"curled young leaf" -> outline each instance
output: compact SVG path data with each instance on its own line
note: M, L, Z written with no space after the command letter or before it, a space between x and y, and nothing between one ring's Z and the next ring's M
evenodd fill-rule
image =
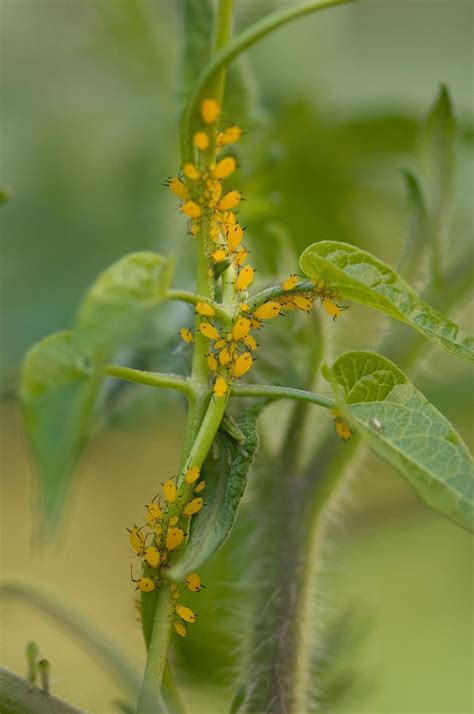
M421 500L466 529L474 530L474 464L466 445L450 423L409 381L405 375L390 361L378 354L364 351L348 352L338 358L330 371L329 377L334 386L339 385L343 393L343 401L347 408L346 415L377 454L393 466L412 486Z
M464 334L458 326L425 303L394 270L371 254L356 247L342 242L322 241L311 245L302 254L300 260L301 269L313 280L324 280L325 286L336 291L342 299L351 300L375 309L405 323L448 352L467 361L474 362L474 339Z

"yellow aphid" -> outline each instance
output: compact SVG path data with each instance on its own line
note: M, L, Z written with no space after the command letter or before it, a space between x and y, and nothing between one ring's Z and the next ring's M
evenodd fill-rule
M306 297L302 295L293 295L293 302L296 306L298 308L307 312L309 312L313 305L313 299Z
M231 211L226 211L222 216L222 220L221 222L226 225L229 224L234 224L237 222L237 218L236 214Z
M165 544L168 551L171 551L179 547L183 541L185 537L184 531L178 527L170 527L167 531Z
M247 265L241 270L237 278L236 285L238 290L242 291L247 289L252 282L254 277L254 271L251 266Z
M203 151L208 148L210 144L210 140L207 134L203 131L199 131L194 134L193 138L193 142L197 149Z
M239 267L243 265L248 256L248 251L244 249L241 249L237 254L235 257L235 261L236 263Z
M232 369L232 373L234 377L238 378L242 376L249 371L252 366L253 360L250 352L246 352L239 356L234 364Z
M218 331L211 323L207 322L203 322L199 325L199 329L202 335L208 339L213 340L218 340L220 336Z
M252 335L248 334L244 339L245 344L250 350L255 351L257 348L257 343L255 339Z
M206 485L207 485L205 481L201 481L196 487L194 490L194 493L200 493L205 489Z
M227 343L226 339L219 339L219 340L215 342L215 348L218 350L222 349Z
M243 230L240 225L237 223L226 227L225 233L226 233L228 247L231 252L235 252L239 246L242 241L243 237Z
M186 622L191 623L195 622L195 615L193 611L189 608L185 606L178 604L175 607L178 616Z
M182 212L187 216L194 219L200 217L202 212L201 207L194 201L190 200L186 200L183 204L181 208Z
M198 302L196 305L196 311L199 315L204 316L213 316L215 315L215 311L213 307L208 303L204 302Z
M181 594L180 590L179 589L175 584L171 584L170 589L170 593L171 591L172 598L176 600L180 598Z
M220 201L218 205L218 209L222 211L232 210L234 208L240 203L241 199L241 195L239 191L233 190L225 194L225 195Z
M153 530L157 537L160 537L162 532L162 527L160 523L155 523L153 527Z
M226 178L232 174L236 168L236 161L234 157L229 156L220 160L214 167L212 171L214 178L218 179L222 179Z
M264 320L268 320L273 318L279 315L281 307L279 303L275 301L269 301L259 306L255 311L254 315L256 319Z
M179 622L175 622L174 625L175 630L177 634L183 638L187 636L187 629L186 627L183 623Z
M199 171L194 164L190 163L186 163L183 167L183 172L185 176L191 180L197 180L199 179L201 175Z
M155 526L156 522L156 518L155 518L149 513L147 513L146 516L146 522L148 526L152 528Z
M221 197L222 193L222 184L219 182L214 182L210 191L210 195L212 199L215 203L217 203Z
M192 592L199 592L203 586L202 587L202 582L199 576L196 572L189 574L185 580L187 588Z
M189 344L193 343L193 336L189 329L188 329L184 327L180 329L179 333L181 337L185 342Z
M136 582L136 588L142 592L151 592L155 590L156 586L155 582L151 579L146 577L142 577L137 580L132 582Z
M198 497L199 498L195 498L191 501L184 507L183 512L184 516L191 516L199 512L203 506L203 499Z
M189 193L187 188L183 182L179 178L175 177L170 177L166 183L172 193L182 200L185 200L189 198Z
M294 296L289 296L287 297L281 297L280 299L280 303L284 306L287 311L292 311L298 308L294 301Z
M129 538L130 544L132 548L136 553L141 554L143 551L145 541L144 537L137 526L134 526L129 532Z
M328 298L322 298L322 305L327 314L334 320L340 317L342 310L338 305Z
M214 355L210 352L207 356L207 364L209 369L212 374L215 374L217 371L218 364L216 359Z
M200 470L197 466L193 466L188 469L187 470L185 476L185 482L189 484L195 483L195 482L199 477L200 474Z
M295 275L290 275L289 277L284 280L282 284L283 290L288 291L294 289L298 282L298 277Z
M169 520L169 526L176 526L179 521L179 516L171 516Z
M215 396L219 398L224 397L227 392L228 387L226 381L223 377L219 376L216 380L213 390Z
M348 441L351 437L353 433L349 427L340 417L336 417L335 424L336 432L340 438L344 441Z
M169 503L174 503L177 495L177 491L175 483L170 479L163 484L163 489L165 500Z
M152 517L156 519L162 517L163 513L162 509L159 504L153 501L145 505L149 513Z
M232 339L237 342L242 339L246 338L249 333L251 326L251 320L244 317L239 317L233 326L231 331Z
M191 235L196 236L198 232L199 228L199 225L196 223L192 223L190 227L190 233Z
M145 549L144 556L144 561L152 567L157 568L160 563L160 552L156 547L150 546Z
M220 114L220 106L219 102L215 99L211 98L206 99L202 100L200 108L201 117L205 123L210 124L214 123Z
M212 258L215 263L223 262L226 259L227 255L225 250L223 249L218 249L212 253Z
M219 133L217 137L217 141L218 145L224 145L231 144L236 142L240 139L242 132L241 128L236 125L230 127L224 131Z
M225 366L229 363L231 359L231 355L229 351L230 350L225 347L220 351L219 356L219 362L221 366Z
M243 302L239 304L239 310L242 312L247 312L250 310L250 306L248 304Z

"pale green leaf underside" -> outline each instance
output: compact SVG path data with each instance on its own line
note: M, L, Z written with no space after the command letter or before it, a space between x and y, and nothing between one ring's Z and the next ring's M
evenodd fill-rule
M190 538L184 556L169 570L169 576L175 580L181 580L190 572L199 568L222 544L229 536L235 522L239 505L245 489L248 472L252 464L258 445L258 438L255 425L256 414L251 412L237 425L245 438L244 444L239 444L225 431L219 430L213 448L206 461L203 470L203 477L207 484L206 493L208 494L205 506L193 520Z
M56 333L35 344L27 354L23 366L20 389L20 396L27 434L39 471L39 492L40 508L49 534L58 520L72 473L87 439L91 424L100 380L91 376L91 368L87 357L74 346L72 332L65 331Z
M395 467L400 474L405 477L422 500L460 525L470 530L474 529L474 468L473 461L462 439L444 416L415 388L395 365L380 355L363 351L347 353L339 358L332 367L333 379L342 387L349 414L357 429L379 455Z
M323 279L328 287L333 288L342 298L366 305L408 324L427 338L455 356L471 362L474 361L474 339L464 334L459 327L423 302L401 277L389 266L368 253L346 243L329 241L321 241L310 246L304 251L300 259L301 270L312 279Z

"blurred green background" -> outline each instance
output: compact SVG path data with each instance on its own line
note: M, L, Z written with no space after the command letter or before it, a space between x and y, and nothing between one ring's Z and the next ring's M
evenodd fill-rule
M12 200L2 210L2 399L2 575L37 581L78 608L119 643L140 668L145 660L140 628L135 619L125 527L139 519L144 502L177 467L184 416L179 400L142 387L112 395L102 425L83 460L61 533L51 549L43 552L34 541L34 482L14 397L21 355L38 337L71 324L80 294L101 269L127 251L152 249L177 255L177 285L188 286L192 276L192 245L162 180L178 170L180 40L177 2L160 0L2 0L3 61L2 182L12 187ZM417 130L442 81L449 85L459 123L457 184L451 231L450 258L472 240L473 66L473 3L468 0L369 0L304 19L278 32L249 53L253 73L255 106L248 123L240 179L248 199L244 211L261 284L296 269L299 250L319 239L347 240L396 263L407 235L407 214L400 168L416 168ZM467 714L472 711L473 612L472 599L472 542L468 535L420 505L406 485L374 456L358 459L326 559L322 619L349 608L355 615L361 643L345 653L349 669L357 668L357 686L336 710L342 714ZM248 526L244 504L241 520L226 546L201 573L209 588L199 601L199 623L174 656L190 714L219 714L227 709L233 678L239 666L239 627L245 613L245 570L242 546ZM122 695L116 686L72 640L38 613L10 601L2 611L2 663L23 672L25 641L35 639L53 665L53 692L90 712L108 714ZM437 352L429 356L415 382L454 424L472 447L472 390L466 367ZM192 316L186 307L160 308L156 329L139 354L158 368L186 369L186 352L177 343L177 328ZM376 345L386 324L353 305L341 325L330 326L331 352ZM238 24L241 28L282 3L259 0L238 0ZM468 332L471 321L466 309L455 317ZM290 241L295 258L281 245Z

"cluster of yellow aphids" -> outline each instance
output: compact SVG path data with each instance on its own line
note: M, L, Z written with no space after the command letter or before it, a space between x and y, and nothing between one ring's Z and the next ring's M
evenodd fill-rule
M182 484L178 489L174 479L170 479L163 484L163 499L156 497L146 505L145 524L129 529L129 539L133 552L142 560L143 574L139 579L132 579L136 584L136 588L143 593L151 593L161 586L163 571L169 566L172 555L184 543L186 536L185 530L190 518L200 511L204 504L201 493L205 490L206 482L200 479L200 469L196 466L191 466L186 471ZM171 585L172 596L175 601L175 612L180 619L175 623L176 632L183 637L186 635L186 623L194 623L195 616L192 610L178 602L182 592L186 589L192 592L198 592L203 587L198 573L191 573L185 580L181 589L176 585Z

